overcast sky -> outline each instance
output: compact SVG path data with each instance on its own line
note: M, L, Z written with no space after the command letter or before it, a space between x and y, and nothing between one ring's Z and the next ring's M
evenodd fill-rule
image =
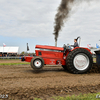
M36 43L37 44L46 45L55 45L54 37L53 32L54 28L54 22L55 14L57 13L57 9L61 1L62 0L15 0L0 0L0 46L2 46L4 42L6 45L7 46L19 46L20 48L19 52L26 51L26 43L29 43L30 51L30 52L34 52ZM100 0L90 0L92 2L86 2L88 0L85 0L85 2L79 2L81 3L74 4L74 5L70 14L70 16L65 22L65 24L60 33L58 40L58 46L62 47L63 45L69 43L69 44L73 44L73 40L78 36L81 36L81 46L87 47L87 44L90 44L95 47L96 43L100 44ZM75 0L78 1L83 1L81 0Z

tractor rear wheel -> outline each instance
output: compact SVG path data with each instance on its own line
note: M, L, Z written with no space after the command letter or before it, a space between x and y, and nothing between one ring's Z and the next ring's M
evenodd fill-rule
M77 48L79 49L76 49L69 53L66 60L66 65L68 69L69 72L76 74L81 74L89 72L91 70L93 63L93 59L91 54L88 50L81 48Z
M43 58L39 57L34 57L31 61L31 67L35 70L39 70L43 68L44 66L44 62Z

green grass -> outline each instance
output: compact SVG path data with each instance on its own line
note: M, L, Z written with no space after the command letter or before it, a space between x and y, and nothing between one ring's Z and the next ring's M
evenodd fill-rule
M100 97L100 92L98 93L95 93L91 94L93 93L85 94L81 95L83 94L81 94L77 96L74 95L65 97L59 97L61 96L57 97L52 97L53 100L100 100L100 98L96 98L96 95L99 94ZM43 99L36 98L33 100L41 100Z
M36 98L33 100L41 100L43 99Z
M96 98L96 94L87 94L89 95L85 94L84 95L80 95L76 96L74 95L66 97L54 97L54 100L100 100L100 98ZM99 94L100 94L100 93L99 92Z
M95 93L83 94L84 95L81 94L77 96L73 95L72 96L60 97L61 96L57 97L52 97L48 99L51 100L100 100L100 91L99 93ZM33 98L35 99L34 100L43 100L39 98ZM99 95L99 98L96 98L97 95ZM10 100L15 100L13 99L7 99ZM33 100L32 98L28 100ZM2 100L1 98L0 100Z
M31 63L25 63L27 62L23 63L0 63L0 65L27 65Z

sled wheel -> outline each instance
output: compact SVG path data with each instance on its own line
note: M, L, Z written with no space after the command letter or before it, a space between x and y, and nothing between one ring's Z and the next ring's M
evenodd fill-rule
M32 59L31 62L31 66L34 70L38 70L43 68L44 66L44 62L43 58L39 57L36 57Z
M69 53L67 59L66 60L66 64L69 71L75 74L81 74L89 72L91 70L93 63L93 59L91 54L88 50L81 48L77 48L79 49L76 49Z

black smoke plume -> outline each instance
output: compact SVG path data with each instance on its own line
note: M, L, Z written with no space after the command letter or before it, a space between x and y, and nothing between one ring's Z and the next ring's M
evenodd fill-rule
M54 33L53 33L55 36L55 41L57 44L57 39L59 35L59 32L64 24L65 18L66 20L69 16L71 10L71 6L70 8L71 4L73 4L74 0L62 0L60 6L58 8L57 15L56 13L55 20Z

